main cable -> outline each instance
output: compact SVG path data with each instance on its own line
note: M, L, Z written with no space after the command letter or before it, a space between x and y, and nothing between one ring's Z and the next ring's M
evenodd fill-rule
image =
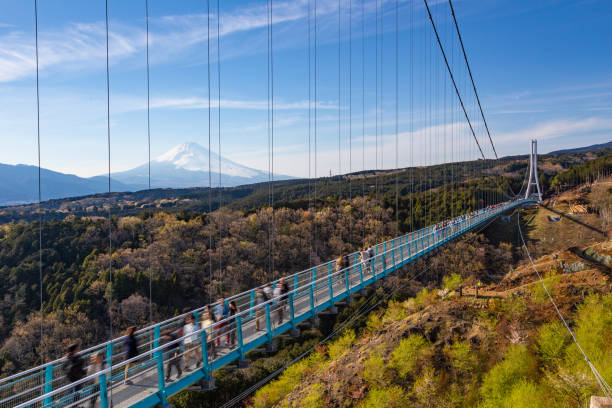
M442 53L446 66L454 87L457 96L459 100L464 113L466 119L468 123L472 134L478 148L484 160L485 156L478 140L474 131L472 124L465 107L459 91L456 84L453 74L451 70L442 44L432 15L428 4L427 0L424 0L425 5L429 16L430 21L432 25L440 50Z
M481 104L475 83L468 60L465 48L462 39L452 2L452 0L448 0L451 12L456 30L466 65L475 95L484 125L486 129L490 143L497 160L499 158L494 145L492 139L485 117Z

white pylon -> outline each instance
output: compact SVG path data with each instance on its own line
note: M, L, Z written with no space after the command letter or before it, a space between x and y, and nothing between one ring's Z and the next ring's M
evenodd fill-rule
M526 190L525 197L526 199L530 198L532 186L536 185L537 191L538 201L542 201L542 195L540 187L538 178L537 165L537 140L531 140L531 148L529 168L529 177Z

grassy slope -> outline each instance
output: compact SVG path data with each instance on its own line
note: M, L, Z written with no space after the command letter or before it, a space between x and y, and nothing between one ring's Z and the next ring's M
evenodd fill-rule
M538 347L538 335L558 320L530 264L524 262L499 282L479 289L487 298L475 299L473 286L465 288L463 298L456 293L442 297L435 294L396 304L371 314L382 319L382 324L373 330L366 330L351 343L343 345L345 350L339 357L331 358L323 351L319 353L318 361L298 367L289 379L283 377L260 391L252 401L254 407L279 406L335 406L470 406L492 403L483 394L483 383L494 377L492 368L503 364L504 355L509 362L508 352L525 344L530 368L517 377L527 384L518 383L515 397L526 406L550 406L562 403L566 406L583 406L589 392L596 392L597 386L580 359L571 362L575 352L561 331L566 349L557 366L545 361ZM534 211L535 218L529 230L529 239L533 241L552 236L537 249L548 254L536 260L537 269L547 277L546 281L564 316L574 325L578 306L589 293L612 294L609 268L586 261L567 248L583 242L602 254L612 254L612 241L602 241L603 237L571 221L552 223L547 221L548 209ZM413 371L403 378L393 366L393 353L402 340L416 334L422 336L429 345L423 349ZM609 377L612 372L605 367L612 367L612 322L608 321L608 328L600 335L609 351L597 362ZM453 357L452 344L467 344L470 354L467 372ZM572 272L563 270L564 263L583 270ZM594 215L582 220L598 225L598 219ZM279 395L279 384L283 385L287 395ZM566 372L568 365L577 367L573 372ZM501 406L509 401L491 400ZM539 401L525 401L535 396ZM389 400L389 395L395 396L398 400ZM585 344L594 339L583 338Z

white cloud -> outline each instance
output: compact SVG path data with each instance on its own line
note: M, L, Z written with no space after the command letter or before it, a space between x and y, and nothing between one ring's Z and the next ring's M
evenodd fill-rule
M556 120L537 124L531 127L511 132L501 133L497 133L495 137L495 141L501 143L512 143L524 141L528 141L532 139L542 140L553 139L570 136L577 136L599 131L612 131L612 119L592 117L592 118L573 120Z

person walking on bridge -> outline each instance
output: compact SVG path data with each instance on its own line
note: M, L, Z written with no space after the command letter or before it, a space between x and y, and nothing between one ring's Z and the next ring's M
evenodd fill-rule
M362 265L362 269L363 269L362 273L367 273L368 269L368 263L369 257L370 259L369 253L366 247L365 246L361 252L360 250L360 262Z
M261 321L264 315L264 304L268 299L265 293L261 287L256 289L255 296L255 303L257 307L256 310L256 331L265 330L261 328Z
M167 346L166 351L168 354L168 360L166 368L166 372L165 381L169 382L171 377L171 373L172 367L175 367L177 374L176 380L182 376L182 371L180 363L180 341L175 341L179 339L178 334L174 331L166 330L162 337L167 343L172 343Z
M228 332L226 340L231 348L235 348L236 344L236 332L237 328L236 323L236 316L239 311L234 301L229 301L228 327L227 332Z
M217 326L216 341L216 346L220 347L221 338L224 333L226 328L227 322L222 320L226 319L229 313L229 308L226 303L224 298L219 298L215 307L215 313L216 321L219 322ZM226 343L228 342L226 338Z
M99 352L95 354L92 354L90 364L88 370L88 375L92 375L101 371L106 367L104 356L104 352ZM98 397L100 390L100 377L94 380L94 384L89 402L90 408L95 408Z
M212 359L216 359L216 351L214 339L213 340L214 330L215 318L212 306L207 304L206 311L203 316L203 319L201 323L201 328L205 329L208 352Z
M129 360L138 356L138 345L137 340L135 336L136 326L130 326L126 331L126 337L123 344L126 355L126 360ZM124 373L124 379L126 385L133 385L132 381L128 379L129 373L130 368L136 365L136 361L125 364Z
M73 343L68 348L67 361L65 367L65 374L70 383L74 383L84 378L86 374L84 362L80 354L80 349L78 343ZM80 391L83 385L84 384L80 383L73 386L72 391L73 396L72 400L75 404L80 398Z
M183 327L183 335L186 336L184 340L185 350L184 358L186 370L189 370L190 364L190 359L195 357L196 361L196 367L199 366L202 361L201 357L198 352L197 342L198 338L198 334L193 334L196 329L195 321L193 315L189 314L186 318L186 323Z
M274 290L274 296L276 300L277 304L278 322L279 325L283 323L283 319L284 309L286 303L287 295L289 288L284 278L281 278L278 282L276 287Z

